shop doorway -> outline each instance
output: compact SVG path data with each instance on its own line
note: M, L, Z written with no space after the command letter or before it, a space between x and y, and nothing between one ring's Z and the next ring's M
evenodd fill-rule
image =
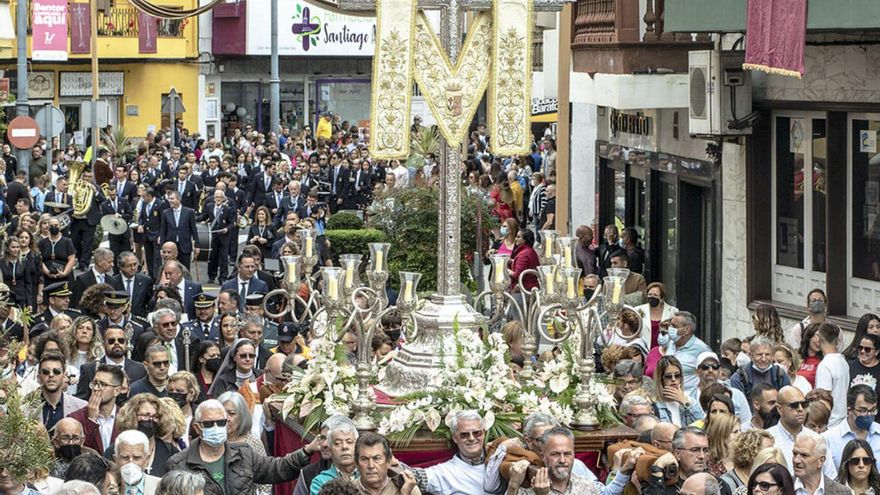
M693 313L698 319L698 330L702 330L701 334L706 336L710 321L708 317L709 303L707 297L711 292L710 278L711 242L711 188L679 180L678 237L678 245L679 267L687 269L679 269L677 273L676 288L677 305L679 309Z

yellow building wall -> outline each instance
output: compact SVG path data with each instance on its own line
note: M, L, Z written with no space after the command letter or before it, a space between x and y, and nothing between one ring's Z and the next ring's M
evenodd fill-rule
M150 63L100 64L100 72L124 71L124 93L120 100L118 121L121 127L125 127L133 137L142 137L146 135L148 126L153 125L157 129L161 129L161 111L162 95L168 93L173 85L181 98L187 113L177 115L191 131L197 129L199 120L198 89L198 64L184 62L148 62ZM56 83L54 103L59 104L59 72L78 71L87 72L91 70L91 65L75 64L35 64L31 69L35 71L53 71ZM137 116L128 115L126 109L130 106L137 106Z

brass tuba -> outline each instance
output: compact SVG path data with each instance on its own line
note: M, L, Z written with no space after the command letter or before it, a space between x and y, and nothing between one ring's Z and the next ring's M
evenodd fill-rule
M78 161L68 163L69 179L69 192L72 198L73 216L76 218L82 218L87 214L93 202L95 191L94 187L81 179L86 163Z

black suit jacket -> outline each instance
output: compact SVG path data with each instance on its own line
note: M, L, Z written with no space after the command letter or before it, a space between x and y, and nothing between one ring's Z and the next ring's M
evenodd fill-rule
M152 208L148 213L148 208L146 204L142 207L138 224L144 226L146 236L149 241L156 242L160 237L160 233L162 226L162 211L169 205L158 198L154 200Z
M95 376L97 364L96 362L90 362L81 366L80 371L80 379L77 386L75 397L85 400L89 400L91 393L89 386ZM146 376L145 368L143 364L126 358L123 367L123 369L130 383L140 380ZM107 362L102 359L102 363Z
M179 222L175 224L174 210L169 207L162 212L160 233L158 237L160 244L166 242L173 242L177 244L179 252L183 254L187 254L192 253L194 245L198 245L198 234L196 226L195 215L194 210L185 206L181 206Z
M283 191L279 193L280 197L280 201L276 201L276 194L274 190L267 193L267 202L266 204L270 211L270 215L276 216L281 210L281 207L284 201L285 196L285 192ZM273 214L272 210L276 210Z
M331 184L330 192L334 198L348 198L351 186L350 181L351 172L349 168L344 167L340 165L337 172L336 167L330 167L328 170L328 177ZM335 184L335 194L333 194L333 187Z
M71 289L72 293L70 297L70 304L73 308L79 306L80 299L85 290L92 286L97 284L96 277L94 271L90 268L76 278ZM105 274L105 283L111 284L112 274Z
M197 208L199 200L199 194L198 189L191 179L188 179L184 187L184 191L181 195L181 204L186 207L194 210ZM180 187L180 181L176 180L173 182L175 191L179 191Z
M234 202L234 207L239 214L243 215L247 208L247 194L245 190L239 187L234 191L227 189L226 194L227 198Z
M184 294L181 295L184 303L184 308L188 315L189 319L195 319L196 317L195 313L194 298L195 296L203 291L201 284L187 279L184 283Z
M153 281L148 275L140 273L136 273L132 282L131 313L136 316L142 317L146 317L147 313L146 307L152 296ZM110 284L116 290L126 290L122 273L120 273L110 279Z
M60 214L68 209L66 208L44 207L44 212L49 213L54 216ZM60 202L68 205L72 205L72 199L68 193L61 193ZM56 191L51 191L45 196L45 201L50 202L59 202L56 196Z
M131 205L126 198L117 198L116 210L115 211L111 200L108 199L101 203L101 209L102 215L111 215L115 213L119 213L124 221L129 225L132 221L132 217L133 213ZM127 239L130 235L130 231L127 231L120 235L108 234L109 239L110 238L122 240Z
M219 216L215 218L215 205L212 200L211 204L206 204L202 213L196 217L196 221L201 222L207 221L211 231L216 231L226 229L226 233L214 233L215 239L225 244L229 237L235 220L235 210L231 204L223 204L220 208Z
M110 186L111 187L117 190L117 196L124 199L130 203L134 203L137 193L137 185L129 180L125 180L120 194L119 189L119 183L117 180L113 180Z
M269 181L268 188L266 184L266 179L267 175L265 172L257 175L253 180L251 184L250 194L248 199L248 203L252 203L259 207L267 204L267 195L272 189L271 179Z

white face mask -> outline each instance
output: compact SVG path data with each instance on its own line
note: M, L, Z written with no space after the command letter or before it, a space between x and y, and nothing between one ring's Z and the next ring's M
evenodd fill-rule
M122 479L127 486L133 486L138 484L143 477L143 470L137 464L131 463L121 465L120 471Z

